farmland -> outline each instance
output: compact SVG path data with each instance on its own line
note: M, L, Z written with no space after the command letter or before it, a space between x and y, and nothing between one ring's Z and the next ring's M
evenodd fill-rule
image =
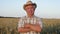
M12 18L8 17L10 18L0 18L0 34L19 34L17 30L17 28L18 24L17 26L19 18ZM52 19L42 18L43 26L43 28L41 34L60 34L60 19Z

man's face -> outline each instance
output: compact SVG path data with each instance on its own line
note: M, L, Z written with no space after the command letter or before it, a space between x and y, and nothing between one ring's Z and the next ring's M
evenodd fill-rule
M30 5L26 7L25 6L25 11L26 9L27 14L32 15L34 14L35 8L34 6Z

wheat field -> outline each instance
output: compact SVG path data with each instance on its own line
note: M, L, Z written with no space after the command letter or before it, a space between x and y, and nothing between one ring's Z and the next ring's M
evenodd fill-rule
M18 24L17 26L19 19L20 18L0 18L0 34L19 34L18 30L17 32L17 28ZM52 19L42 18L43 26L43 28L41 34L60 34L60 19Z

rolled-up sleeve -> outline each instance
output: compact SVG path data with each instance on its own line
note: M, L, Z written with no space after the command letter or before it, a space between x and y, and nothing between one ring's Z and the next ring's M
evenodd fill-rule
M20 23L22 23L22 19L19 19L18 24L18 28L20 28L22 24Z
M38 19L38 23L39 23L41 28L43 28L42 21L42 19Z

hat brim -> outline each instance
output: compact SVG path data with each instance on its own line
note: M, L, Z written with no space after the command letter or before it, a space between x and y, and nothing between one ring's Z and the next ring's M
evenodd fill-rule
M37 5L34 3L32 4L26 4L22 7L25 9L25 7L26 7L30 5L35 6L36 9Z

